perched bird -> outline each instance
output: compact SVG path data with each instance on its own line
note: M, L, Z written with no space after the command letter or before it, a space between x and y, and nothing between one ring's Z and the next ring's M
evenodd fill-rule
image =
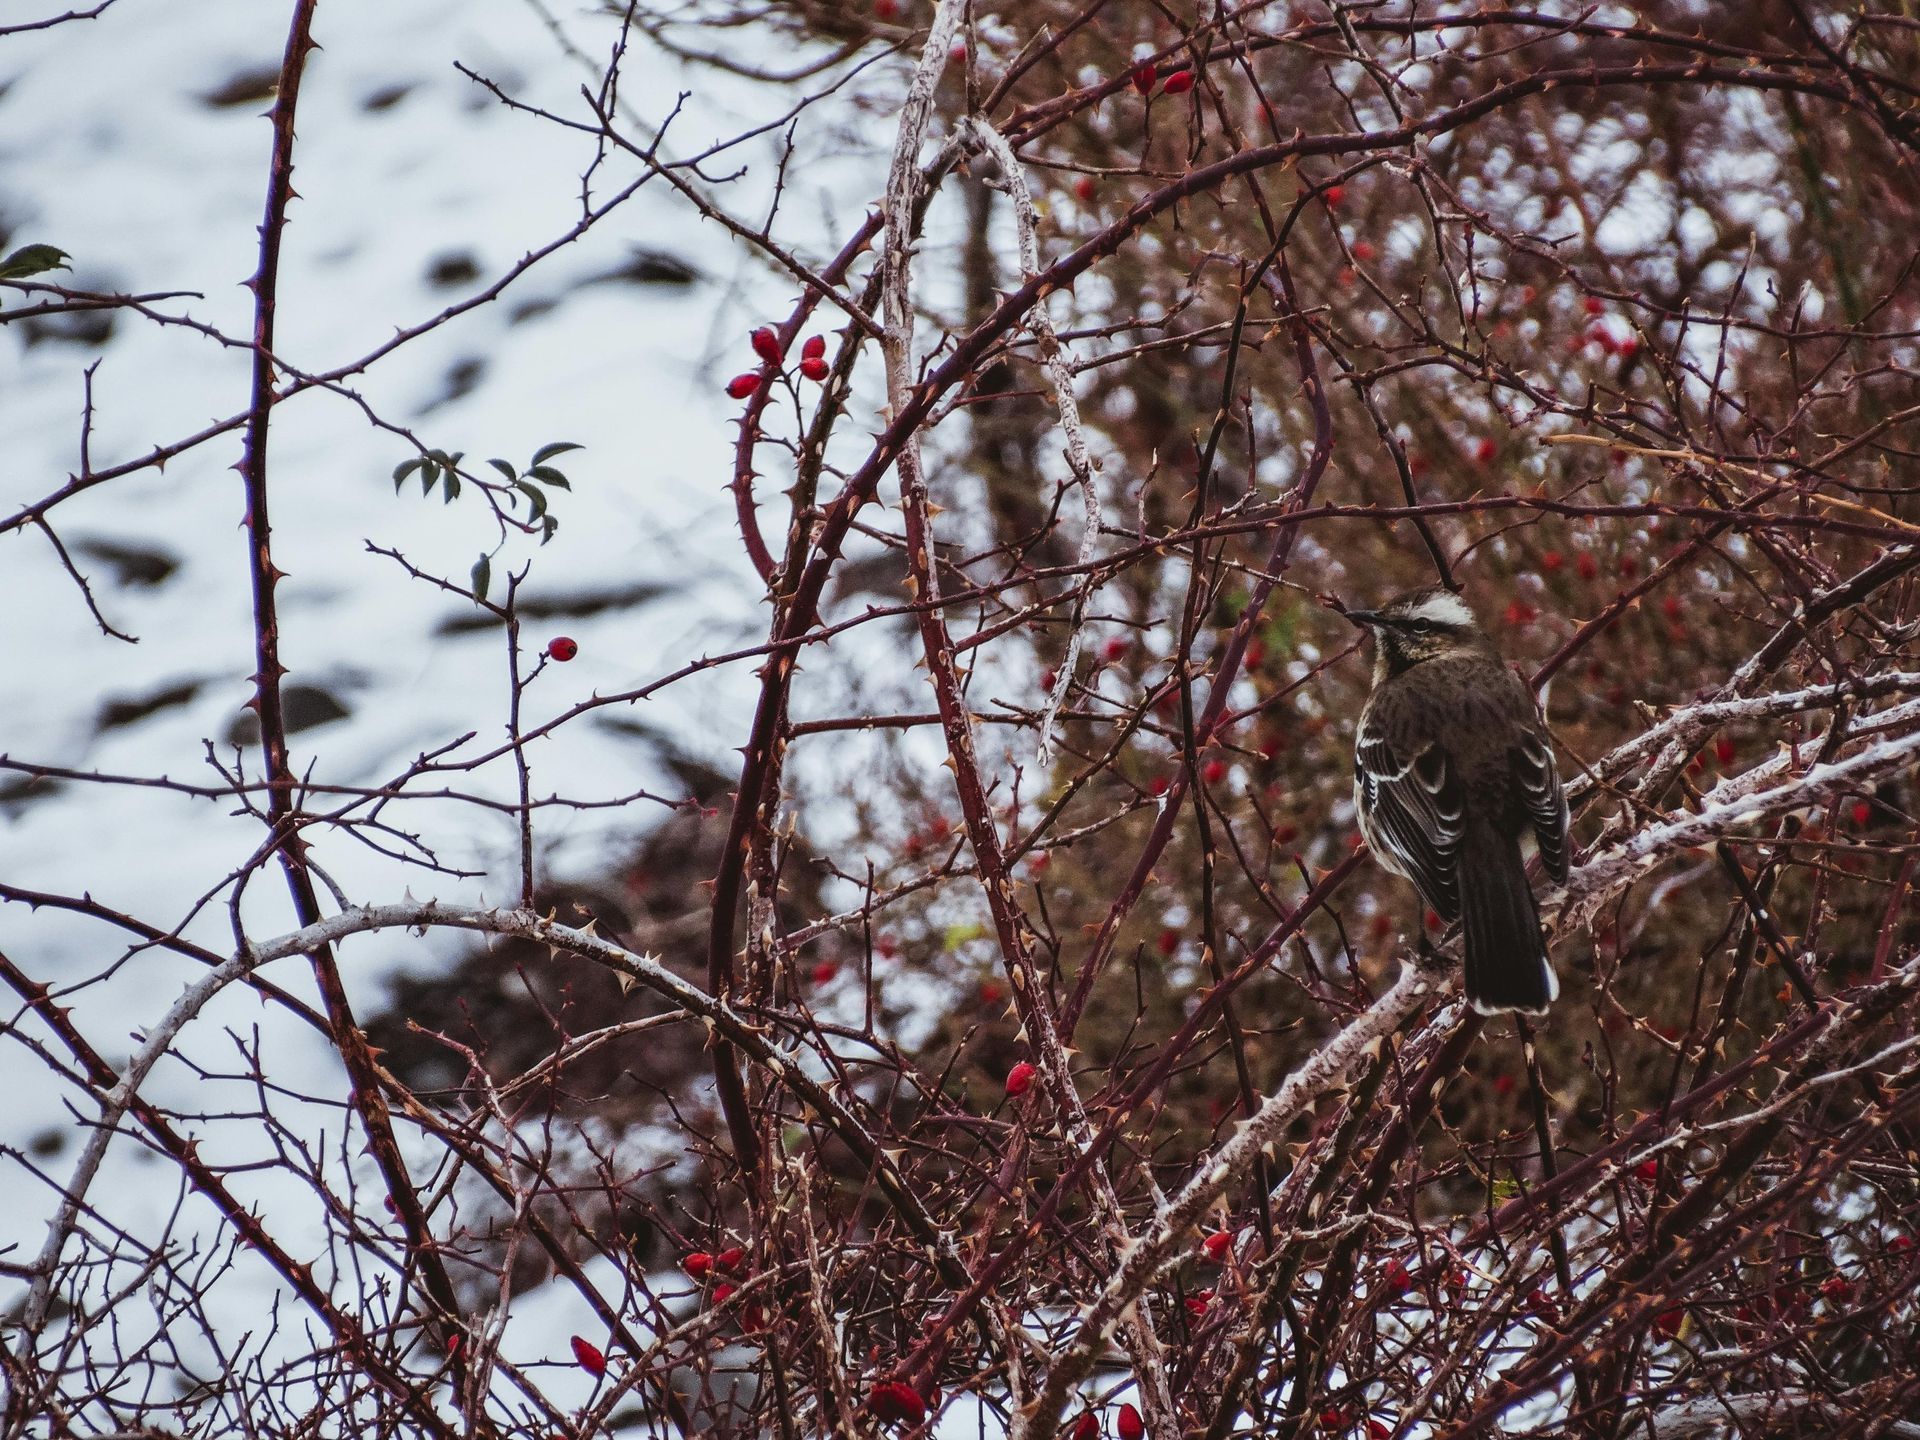
M1537 906L1525 868L1526 855L1537 848L1546 875L1563 882L1569 865L1568 810L1544 722L1529 688L1505 663L1460 596L1436 585L1401 595L1377 611L1348 610L1346 618L1370 630L1377 648L1373 685L1356 733L1355 800L1362 833L1382 865L1413 882L1428 906L1447 922L1463 922L1466 995L1477 1011L1542 1013L1558 994L1558 983L1544 947Z

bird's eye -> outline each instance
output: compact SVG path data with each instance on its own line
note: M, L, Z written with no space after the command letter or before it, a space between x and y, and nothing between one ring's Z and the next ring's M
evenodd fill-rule
M1416 618L1408 622L1410 628L1419 633L1427 633L1432 631L1434 627L1432 622L1425 619Z

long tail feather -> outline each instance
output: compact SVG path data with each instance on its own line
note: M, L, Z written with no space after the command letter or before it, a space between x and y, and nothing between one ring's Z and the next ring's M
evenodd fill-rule
M1470 1003L1482 1014L1516 1011L1543 1013L1558 994L1558 983L1543 942L1537 907L1516 840L1495 834L1489 826L1474 825L1465 838L1458 867L1465 952L1465 990Z

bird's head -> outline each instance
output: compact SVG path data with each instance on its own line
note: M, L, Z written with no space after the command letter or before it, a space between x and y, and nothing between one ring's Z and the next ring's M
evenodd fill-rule
M1441 586L1429 586L1402 594L1376 610L1346 610L1346 618L1372 632L1377 646L1378 676L1397 674L1423 661L1468 653L1497 654L1496 649L1460 596Z

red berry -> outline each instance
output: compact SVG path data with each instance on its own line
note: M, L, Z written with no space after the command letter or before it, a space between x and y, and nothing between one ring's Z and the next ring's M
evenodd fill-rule
M1390 915L1383 911L1374 914L1369 923L1370 934L1377 940L1386 938L1393 928L1393 923Z
M1231 1255L1234 1241L1233 1232L1219 1231L1208 1235L1202 1242L1202 1248L1208 1260L1216 1264L1224 1263Z
M1844 1276L1834 1275L1820 1285L1820 1293L1827 1299L1836 1303L1843 1303L1851 1299L1853 1294L1853 1286Z
M1344 1409L1330 1407L1322 1412L1318 1417L1320 1426L1329 1430L1343 1430L1350 1424L1350 1417Z
M604 1354L595 1346L579 1335L573 1335L571 1339L571 1346L574 1357L581 1368L596 1378L603 1377L608 1367Z
M1424 923L1427 930L1437 932L1442 928L1443 922L1437 911L1428 908L1424 916Z
M1145 1433L1145 1425L1137 1408L1132 1403L1124 1403L1119 1410L1116 1431L1121 1440L1143 1440Z
M546 653L554 661L564 663L572 660L578 653L578 644L570 637L561 636L551 639L546 648Z
M1623 555L1620 559L1617 566L1619 573L1622 577L1631 577L1637 573L1638 563L1636 558L1630 555Z
M1717 761L1724 767L1731 764L1736 757L1737 751L1736 743L1732 737L1724 734L1716 738L1715 745L1715 753Z
M830 372L829 364L824 357L807 357L802 359L799 368L801 373L806 379L816 382L824 381Z
M1541 568L1549 572L1558 572L1565 564L1563 554L1557 550L1549 550L1541 556Z
M1329 186L1322 192L1325 203L1330 207L1337 207L1341 204L1344 197L1344 186L1340 184L1334 184Z
M1407 459L1408 471L1415 478L1419 478L1425 475L1430 467L1429 461L1423 454L1416 452L1409 452Z
M868 1404L875 1417L884 1423L918 1424L926 1415L925 1401L913 1387L905 1382L895 1380L876 1383L869 1392Z
M751 333L750 340L752 347L757 355L768 364L777 366L784 361L784 349L776 332L770 327L759 327Z
M1502 1096L1510 1095L1516 1087L1515 1077L1510 1074L1501 1073L1495 1077L1493 1083L1496 1092Z
M1166 776L1156 776L1149 783L1148 789L1150 794L1155 797L1160 797L1166 795L1170 782Z
M1869 802L1862 800L1855 802L1851 808L1851 815L1853 822L1856 826L1865 826L1869 822L1872 812Z
M733 1273L739 1270L746 1258L746 1253L743 1247L734 1246L724 1250L714 1257L714 1267L724 1272Z
M1274 830L1273 835L1276 844L1283 846L1292 844L1298 837L1298 827L1290 822L1284 822Z
M1498 448L1496 442L1490 437L1479 437L1472 447L1472 458L1479 464L1487 464L1495 458Z
M1005 1092L1010 1097L1017 1098L1027 1093L1031 1088L1037 1073L1036 1067L1029 1062L1022 1061L1015 1064L1008 1072L1005 1081Z
M823 357L826 349L826 338L818 334L810 337L803 343L801 354L803 359L814 359Z
M1370 242L1363 239L1354 241L1350 248L1353 256L1357 261L1366 262L1373 260L1377 255L1377 248Z
M1604 313L1606 308L1605 302L1596 296L1586 296L1583 301L1583 308L1589 316L1598 316Z
M1211 1289L1203 1289L1191 1293L1185 1300L1185 1306L1190 1316L1197 1319L1202 1316L1214 1298L1215 1292Z
M683 1257L682 1268L689 1277L697 1282L704 1281L710 1274L714 1266L714 1258L709 1252L692 1252Z
M726 392L729 397L737 400L749 397L761 386L761 376L756 373L741 373L729 381L726 387Z
M1912 1236L1905 1234L1896 1234L1888 1242L1885 1248L1888 1254L1903 1254L1913 1249L1916 1244Z
M1535 607L1526 602L1517 599L1510 602L1505 613L1506 624L1518 628L1531 624L1537 617L1538 612Z
M711 1295L711 1303L716 1307L724 1304L736 1290L736 1286L728 1282L721 1282L713 1287Z
M1173 929L1165 929L1157 936L1156 945L1159 952L1163 957L1171 957L1178 950L1181 938L1179 932Z
M821 986L829 983L837 976L838 968L834 961L824 960L815 965L811 972L811 978L814 985Z
M1090 1410L1082 1413L1074 1423L1070 1432L1071 1440L1098 1440L1100 1429L1097 1417Z
M1659 1169L1658 1161L1654 1159L1648 1159L1637 1166L1635 1172L1636 1178L1643 1182L1651 1184L1656 1181Z
M981 983L978 990L979 1001L983 1004L994 1004L1004 998L1006 992L997 982L989 980Z
M1670 620L1676 619L1680 616L1683 607L1679 597L1672 595L1668 595L1662 599L1662 612Z
M1131 82L1136 91L1143 95L1148 94L1152 89L1157 78L1157 67L1153 61L1143 61L1134 67L1131 73Z
M1413 1281L1410 1273L1404 1263L1395 1259L1389 1265L1385 1275L1385 1284L1396 1293L1405 1293L1413 1288Z
M1685 1317L1684 1309L1676 1307L1661 1312L1655 1317L1654 1326L1657 1332L1668 1338L1678 1337L1684 1327Z
M1074 181L1073 191L1077 199L1083 203L1092 203L1096 197L1097 186L1093 176L1083 174ZM1092 1418L1090 1414L1084 1418Z
M1037 875L1044 873L1050 864L1050 852L1042 850L1031 852L1027 858L1029 874Z
M1203 768L1203 780L1210 785L1216 785L1225 778L1228 772L1228 765L1224 760L1217 758L1208 760Z
M1164 94L1171 95L1183 94L1192 88L1195 78L1191 69L1181 68L1169 74L1164 81L1162 88Z
M1579 575L1583 580L1591 580L1597 577L1598 571L1597 562L1591 554L1583 552L1576 558L1576 568Z
M1367 1422L1368 1440L1389 1440L1392 1433L1391 1428L1379 1419L1369 1418Z
M895 20L899 13L899 0L874 0L873 11L875 18L884 22Z
M1131 648L1131 643L1126 637L1116 636L1107 640L1102 647L1102 658L1108 662L1116 662L1126 656Z

